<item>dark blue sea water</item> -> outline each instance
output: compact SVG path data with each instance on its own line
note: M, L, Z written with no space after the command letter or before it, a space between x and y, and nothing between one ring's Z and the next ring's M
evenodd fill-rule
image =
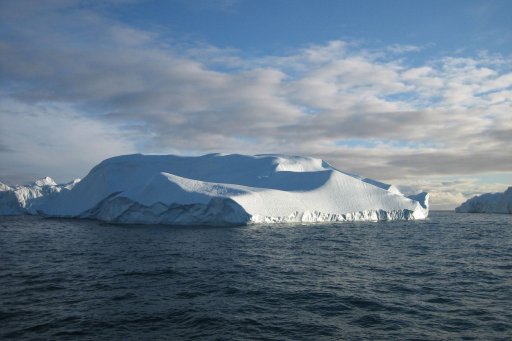
M35 217L0 217L0 339L137 340L141 339L214 340L366 340L438 340L443 339L512 340L512 215L479 215L433 212L427 221L368 223L345 223L330 225L219 227L119 226L90 221L43 219Z

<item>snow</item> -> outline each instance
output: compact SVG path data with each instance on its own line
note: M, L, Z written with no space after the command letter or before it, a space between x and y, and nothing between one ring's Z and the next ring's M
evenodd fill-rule
M115 157L105 160L91 170L87 176L70 190L61 190L58 195L47 196L35 210L47 216L89 218L118 223L165 224L205 224L216 225L284 222L312 222L370 220L423 219L428 216L428 194L407 198L394 187L371 179L363 178L339 171L323 160L308 157L277 155L260 155L252 156L233 154L212 154L196 157L165 155L146 155L136 154Z
M0 192L5 191L11 190L10 186L7 185L1 182L0 183Z
M59 185L50 177L45 177L45 178L37 180L30 184L25 186L20 185L16 186L9 186L0 182L0 215L36 214L39 206L46 202L49 198L55 196L63 190L71 190L81 179L77 179L67 184Z
M45 177L45 178L37 180L33 183L33 186L43 187L46 186L57 186L57 183L50 177Z
M488 193L473 197L465 202L460 206L455 209L456 212L461 213L493 213L512 214L512 187L508 187L506 191L502 193Z
M392 193L400 195L402 194L395 186L388 184L383 183L373 179L367 178L365 178L361 181L374 185L378 187L386 190Z

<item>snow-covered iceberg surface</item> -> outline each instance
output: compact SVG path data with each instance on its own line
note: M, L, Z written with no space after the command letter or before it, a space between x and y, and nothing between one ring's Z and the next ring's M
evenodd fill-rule
M9 186L0 182L0 215L36 214L39 207L48 199L62 192L71 190L80 179L73 180L69 183L58 185L50 176L42 179L37 180L30 184L25 186Z
M456 212L461 213L493 213L512 214L512 187L508 187L508 189L503 193L488 193L473 197L465 202L460 206L455 209Z
M145 155L136 154L116 157L105 160L91 170L87 176L70 190L60 191L58 195L46 196L44 202L37 205L37 212L46 216L88 218L120 223L167 224L193 225L198 224L216 225L282 222L323 222L367 220L425 219L428 214L428 194L424 193L413 197L406 197L394 187L377 181L344 173L334 168L324 161L315 158L277 155L260 155L254 156L213 154L196 157Z

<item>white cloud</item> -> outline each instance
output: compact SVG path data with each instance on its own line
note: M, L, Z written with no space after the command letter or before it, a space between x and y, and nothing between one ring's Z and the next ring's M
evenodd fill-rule
M392 45L387 47L386 50L393 53L398 54L406 53L411 52L416 52L421 50L422 48L418 46L410 45L394 44Z
M75 177L83 177L92 166L104 159L112 156L134 152L135 146L130 142L127 133L107 124L86 117L65 105L45 103L30 105L7 99L1 97L0 104L0 135L3 142L8 147L7 151L2 152L2 165L0 169L2 180L8 183L23 183L29 180L46 176L50 176L62 182L71 180Z

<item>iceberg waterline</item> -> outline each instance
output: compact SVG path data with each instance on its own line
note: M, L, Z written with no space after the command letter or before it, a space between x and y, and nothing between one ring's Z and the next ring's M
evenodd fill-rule
M84 179L63 187L47 181L27 187L28 192L36 187L41 189L31 199L19 200L18 211L3 209L5 199L16 191L12 188L0 189L0 214L38 214L53 217L89 218L118 223L194 225L199 224L216 225L285 222L328 222L366 220L394 220L425 219L428 215L428 194L424 193L409 197L404 196L396 187L373 180L342 172L320 159L299 156L267 155L210 154L197 157L134 154L110 158L95 166Z

